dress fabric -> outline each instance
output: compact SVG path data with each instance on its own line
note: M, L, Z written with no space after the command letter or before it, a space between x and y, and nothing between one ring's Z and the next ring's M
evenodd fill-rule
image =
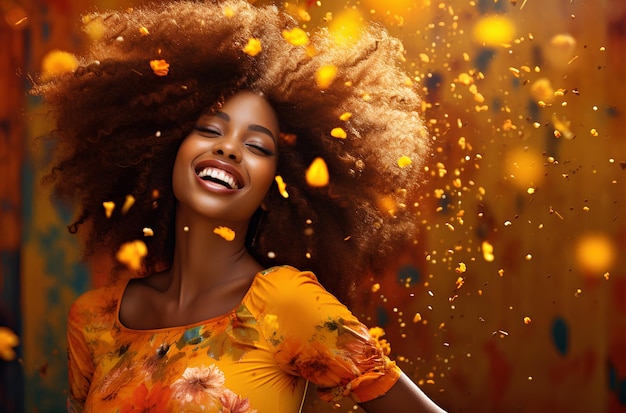
M77 299L70 309L68 321L69 412L171 412L294 413L300 411L307 381L318 384L318 393L326 402L349 396L356 402L369 401L387 392L400 376L400 369L385 356L377 340L371 337L367 328L319 284L313 273L300 271L288 266L279 266L257 273L240 306L221 316L186 326L146 330L127 329L119 320L120 303L128 281L89 291Z

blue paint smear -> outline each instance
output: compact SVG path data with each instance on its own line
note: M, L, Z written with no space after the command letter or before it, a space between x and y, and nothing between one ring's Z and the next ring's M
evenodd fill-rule
M619 384L618 393L618 400L621 405L626 406L626 380L621 380Z
M407 279L409 285L412 286L416 284L421 278L421 275L418 269L411 265L406 265L399 268L397 274L397 282L402 285L407 284Z
M559 354L563 356L567 354L569 346L569 330L567 325L564 319L557 317L554 321L552 327L552 335L553 343Z
M474 64L477 69L481 72L485 73L496 54L496 50L489 48L481 48L481 50L477 53L476 58Z
M389 317L386 310L383 307L379 306L376 311L376 314L377 326L384 328L389 322Z
M611 362L609 361L607 368L608 372L608 382L609 388L612 392L617 390L617 382L618 382L616 369L615 368Z
M506 11L505 1L499 1L501 2L490 0L479 0L477 6L479 12L483 14L492 13L502 13Z

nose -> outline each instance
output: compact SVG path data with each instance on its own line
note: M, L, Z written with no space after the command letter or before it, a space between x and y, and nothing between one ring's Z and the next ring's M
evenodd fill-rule
M232 161L239 162L241 161L241 151L234 138L232 137L225 137L220 140L216 142L213 148L213 153L216 155L227 158Z

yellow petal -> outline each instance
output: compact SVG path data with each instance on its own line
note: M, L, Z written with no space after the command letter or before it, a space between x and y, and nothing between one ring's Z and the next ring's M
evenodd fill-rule
M249 55L254 57L255 56L262 51L262 47L261 42L259 39L255 38L249 38L248 42L244 48L243 49L244 52Z
M7 361L11 361L16 358L16 354L13 348L19 345L20 341L18 336L10 329L6 327L0 327L0 359Z
M337 73L337 66L330 64L324 65L319 68L316 73L316 83L320 89L327 89L336 77Z
M127 195L125 201L125 202L122 208L122 213L125 214L131 208L135 201L135 198L131 195Z
M399 167L403 168L407 166L411 165L412 161L408 156L403 156L399 158L397 162L399 166Z
M162 60L151 60L150 62L150 66L155 74L155 75L160 76L164 76L168 75L170 66L167 62L167 61L160 59Z
M73 54L58 50L53 50L44 56L42 63L42 79L47 80L69 72L73 72L79 65L77 58Z
M276 183L277 183L280 194L285 198L288 198L289 196L288 192L286 190L286 184L281 176L276 176L275 179Z
M111 201L106 201L108 202L103 202L103 206L105 210L105 214L107 218L110 218L111 217L115 207L115 203Z
M331 136L332 136L339 139L345 139L347 136L346 132L341 128L338 127L331 130Z
M309 40L307 35L305 31L298 27L291 30L283 30L282 33L283 38L289 43L295 46L303 46L307 44Z
M136 271L141 269L141 263L142 259L146 256L148 251L147 247L143 241L139 240L135 240L130 242L124 243L116 253L116 257L119 262Z
M329 181L329 174L326 163L322 158L318 157L313 160L306 172L306 180L309 185L313 187L322 187L328 185Z
M233 241L235 238L235 232L231 229L227 227L223 226L218 226L212 231L216 234L220 236L227 241Z

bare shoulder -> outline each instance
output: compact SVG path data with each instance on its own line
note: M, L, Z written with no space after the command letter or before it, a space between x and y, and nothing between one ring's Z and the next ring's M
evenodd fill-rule
M159 300L158 296L167 288L168 277L166 273L157 273L144 278L134 279L129 281L123 294L120 303L119 318L123 325L132 328L141 328L150 319L149 315L154 313L155 303Z

